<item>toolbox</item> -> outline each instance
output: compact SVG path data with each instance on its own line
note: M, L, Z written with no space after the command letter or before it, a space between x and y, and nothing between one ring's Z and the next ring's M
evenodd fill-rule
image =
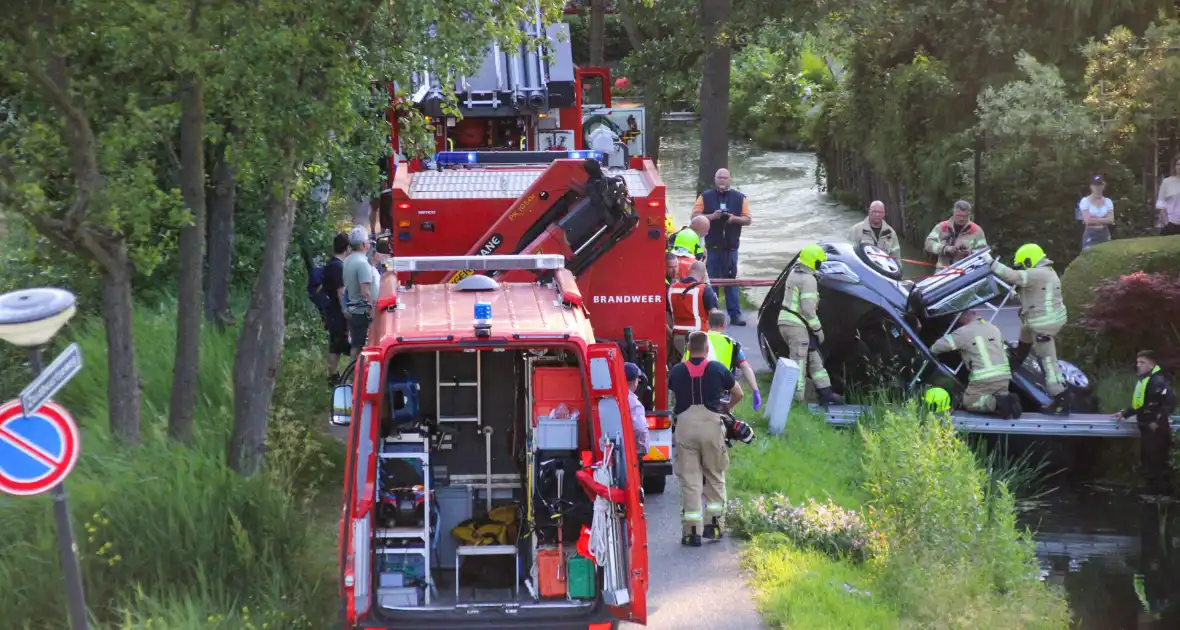
M572 599L593 599L595 587L595 566L591 560L581 556L577 555L570 557L567 564L567 588L568 596Z
M555 547L537 549L537 568L540 596L544 598L565 597L567 593L566 580L566 570L562 565L564 561L564 555L561 550Z

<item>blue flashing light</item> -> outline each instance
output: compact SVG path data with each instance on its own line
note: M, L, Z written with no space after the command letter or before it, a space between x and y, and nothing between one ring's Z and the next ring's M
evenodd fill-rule
M490 326L492 317L492 308L490 303L486 302L477 302L474 306L474 314L475 324L478 326Z
M448 151L436 153L434 160L439 167L462 165L477 165L481 164L492 165L527 164L547 163L557 159L593 159L601 162L605 158L601 151L584 150L584 151L555 152L551 151Z

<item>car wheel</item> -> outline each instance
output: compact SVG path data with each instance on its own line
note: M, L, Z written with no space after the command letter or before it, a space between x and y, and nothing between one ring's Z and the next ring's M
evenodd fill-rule
M1091 388L1091 384L1086 374L1079 368L1075 365L1067 361L1058 359L1059 368L1066 384L1074 389L1087 391Z
M656 476L648 476L644 477L642 486L645 494L661 494L665 491L667 479L665 475L658 475Z
M858 256L864 264L877 273L892 280L900 280L902 276L901 262L893 258L885 251L871 244L860 243L856 245L855 250Z

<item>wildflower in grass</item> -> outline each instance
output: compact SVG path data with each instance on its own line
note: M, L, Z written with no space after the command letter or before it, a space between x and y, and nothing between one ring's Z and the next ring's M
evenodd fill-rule
M801 505L794 505L785 495L775 494L768 496L759 496L747 501L738 499L730 502L728 520L736 535L749 537L757 534L780 533L801 546L813 548L837 557L847 557L859 563L882 553L885 548L884 535L862 519L858 512L844 509L830 502L820 503L812 499Z

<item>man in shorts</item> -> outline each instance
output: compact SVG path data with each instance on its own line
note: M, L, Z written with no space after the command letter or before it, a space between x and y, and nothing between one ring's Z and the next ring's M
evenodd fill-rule
M368 246L368 229L356 225L349 233L348 242L351 253L343 264L343 282L348 295L343 314L348 322L348 327L351 340L351 357L355 358L366 345L374 306L376 289L374 281L375 273L366 253Z

